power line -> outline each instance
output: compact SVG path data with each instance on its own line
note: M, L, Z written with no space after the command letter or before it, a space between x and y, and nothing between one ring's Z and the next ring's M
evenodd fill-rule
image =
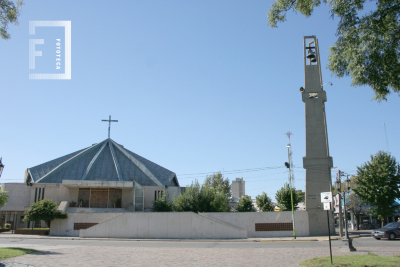
M284 168L281 166L276 166L272 167L262 167L256 168L240 169L236 170L224 171L224 174L231 174L240 173L251 172L267 170L273 169ZM196 173L186 174L180 174L177 176L181 177L184 176L205 175L212 174L220 172L221 171L213 171L211 172Z

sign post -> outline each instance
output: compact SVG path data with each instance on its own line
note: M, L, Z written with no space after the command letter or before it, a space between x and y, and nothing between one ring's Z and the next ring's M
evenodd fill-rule
M321 192L321 201L324 205L324 210L328 211L327 212L327 218L328 230L329 242L330 254L331 264L333 264L332 256L331 241L330 231L329 218L329 211L331 210L332 194L331 192Z

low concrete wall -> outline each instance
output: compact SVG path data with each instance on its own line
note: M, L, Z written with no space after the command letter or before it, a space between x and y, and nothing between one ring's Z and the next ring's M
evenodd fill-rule
M267 237L286 237L293 236L293 231L255 231L255 223L292 223L292 213L289 211L283 211L281 212L232 212L210 213L200 213L206 216L223 222L228 223L239 228L246 229L248 237L251 238L260 237L258 238ZM294 215L295 219L296 236L309 236L308 215L307 211L295 211Z
M61 201L61 203L60 203L58 208L56 209L63 212L66 212L68 208L69 204L69 202L67 201Z
M74 223L101 223L108 220L120 215L124 213L118 212L93 212L89 213L85 212L82 212L83 208L79 209L79 208L67 208L68 215L67 219L56 219L51 222L50 235L53 236L79 236L79 230L74 230ZM119 210L124 210L122 209L116 209Z
M155 238L192 239L228 239L247 238L247 231L208 217L191 212L133 212L123 214L107 221L84 230L80 230L79 237L103 237L108 238L112 237L119 238Z
M68 208L68 218L61 220L54 220L51 224L51 228L50 235L90 237L119 238L142 238L211 239L222 239L276 237L286 237L293 236L293 231L255 231L255 223L292 223L292 216L291 212L243 212L201 213L197 214L192 212L116 212L124 209L108 209L109 212L104 212L105 209ZM296 236L309 236L308 215L307 211L299 211L295 213ZM74 230L74 223L99 223L87 229Z

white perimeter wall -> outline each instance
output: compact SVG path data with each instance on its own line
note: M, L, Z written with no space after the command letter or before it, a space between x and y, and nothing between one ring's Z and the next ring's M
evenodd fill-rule
M255 231L255 223L288 223L292 222L291 212L248 212L206 213L197 214L192 212L136 212L114 213L107 212L87 213L78 213L68 212L68 219L52 221L50 235L62 235L86 237L123 238L147 238L208 239L221 239L225 238L229 239L242 238L285 237L293 236L293 231ZM296 236L309 236L308 215L306 211L295 212ZM100 223L85 230L73 230L74 223Z
M206 239L213 238L226 239L231 238L235 239L240 238L247 238L247 234L245 230L220 222L192 212L134 212L130 213L125 213L101 224L89 228L85 230L80 230L79 237L104 237L127 238L151 238L160 239L164 238L183 239Z
M55 236L79 236L79 230L74 230L74 223L101 223L111 219L122 214L117 212L97 212L93 213L75 212L70 212L70 210L76 211L75 210L79 211L79 208L67 208L68 215L68 219L56 219L51 222L50 235ZM104 210L106 209L101 209Z
M289 211L283 211L281 212L233 212L211 213L201 213L206 216L232 225L241 228L246 229L249 238L260 237L258 238L267 237L288 237L293 236L293 231L255 231L255 223L292 223L292 213ZM304 211L294 211L295 222L296 236L309 236L308 212Z
M125 213L107 213L68 213L68 219L61 220L54 220L51 225L50 235L59 235L78 236L78 231L80 237L129 238L153 238L160 239L164 238L183 239L204 239L211 238L228 239L247 238L247 231L205 216L190 212L167 212L163 213L151 212L127 212ZM73 230L73 225L78 222L94 223L98 222L100 223L85 230Z

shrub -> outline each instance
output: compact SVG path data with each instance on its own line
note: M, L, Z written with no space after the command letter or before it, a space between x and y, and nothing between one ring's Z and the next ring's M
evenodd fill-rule
M154 201L153 206L153 210L157 212L168 212L173 211L173 206L174 208L173 202L169 200L168 195L169 194L165 191L164 191L161 197Z
M8 195L7 197L7 195L8 191L6 191L0 190L0 208L4 206L7 202Z
M228 196L223 193L225 192L220 192L216 189L211 187L207 184L200 185L197 180L189 187L187 187L185 192L177 197L174 201L174 211L182 211L205 212L218 212L229 211L228 202L229 201Z
M250 196L245 196L247 195L243 196L239 199L238 204L237 211L240 212L251 212L256 211L252 203Z
M256 201L257 205L261 211L265 212L268 211L274 211L274 206L270 197L269 198L265 192L262 192L262 194L257 196L256 197Z
M41 220L45 221L48 227L50 228L50 224L52 220L57 219L63 219L67 218L67 213L63 212L64 211L57 210L58 204L49 199L45 199L32 204L29 209L29 210L25 212L24 222L33 221L41 221Z

